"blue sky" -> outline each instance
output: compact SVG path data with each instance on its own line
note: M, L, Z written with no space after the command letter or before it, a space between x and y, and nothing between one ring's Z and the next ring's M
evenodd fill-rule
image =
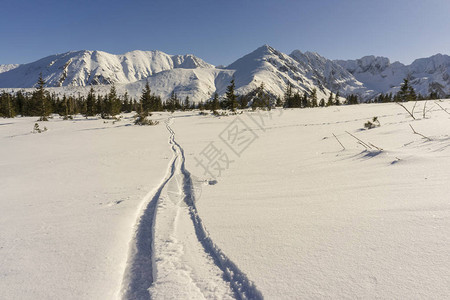
M413 59L430 56L437 53L450 54L450 0L305 0L301 1L287 0L254 0L147 0L111 1L97 0L27 0L1 0L0 7L0 64L30 62L49 55L74 50L101 50L116 54L134 50L160 50L170 54L184 54L191 53L215 65L222 64L226 65L264 44L268 44L281 51L289 54L293 50L314 51L330 59L353 59L368 55L388 56L392 61L398 60L409 64Z

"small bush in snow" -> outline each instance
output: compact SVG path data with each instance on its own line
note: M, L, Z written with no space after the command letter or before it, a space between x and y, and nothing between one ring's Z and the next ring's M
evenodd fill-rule
M47 116L41 116L37 121L39 122L44 121L48 121L48 120Z
M364 125L365 128L370 129L377 127L381 126L380 125L380 122L378 121L378 117L373 117L372 121L367 121Z
M40 128L38 123L35 123L34 128L32 132L35 133L41 133L47 131L47 128L45 127L42 129Z
M146 115L144 114L138 114L134 122L135 125L146 125L148 126L155 125L159 124L159 121L155 121L148 119Z
M114 118L113 124L115 124L117 122L121 121L122 117L121 115L117 117L116 115Z

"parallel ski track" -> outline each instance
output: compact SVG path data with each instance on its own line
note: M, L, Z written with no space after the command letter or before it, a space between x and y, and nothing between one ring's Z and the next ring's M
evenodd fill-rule
M148 193L144 199L144 208L137 222L135 235L130 247L129 256L122 284L121 294L123 299L152 299L148 290L154 281L155 277L154 244L156 208L162 192L168 183L176 174L177 160L181 158L180 171L183 176L183 180L182 184L184 196L184 201L189 208L189 212L196 234L197 238L203 247L205 252L210 255L216 265L222 270L224 279L229 283L235 295L236 299L263 299L263 295L247 277L237 266L234 262L229 259L217 245L213 242L200 217L195 202L195 196L190 172L185 168L185 156L183 148L175 141L175 133L170 126L173 118L169 118L165 123L167 129L170 134L169 141L173 154L166 175L160 185L154 190Z

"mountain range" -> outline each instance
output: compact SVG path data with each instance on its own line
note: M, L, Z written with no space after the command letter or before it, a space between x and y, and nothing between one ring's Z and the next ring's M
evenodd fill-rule
M132 97L138 98L146 82L150 85L152 92L165 98L174 92L181 98L188 96L194 101L204 101L210 98L215 91L222 96L233 77L235 81L237 94L247 93L264 83L265 90L274 95L282 96L289 82L294 89L302 93L317 89L318 98L328 99L330 92L339 92L341 96L356 94L363 100L369 100L381 93L396 93L404 79L408 77L417 94L427 95L431 92L437 92L442 98L450 94L450 56L439 54L426 58L416 59L410 66L397 62L391 63L387 57L366 56L355 60L331 60L312 52L302 52L296 49L289 55L281 52L265 44L227 66L214 66L193 55L170 55L160 51L134 51L119 55L110 54L102 51L77 51L49 56L28 64L20 64L0 65L0 89L10 91L33 89L41 72L49 90L57 94L86 94L92 85L97 93L105 94L109 89L110 85L114 83L119 93L127 92Z

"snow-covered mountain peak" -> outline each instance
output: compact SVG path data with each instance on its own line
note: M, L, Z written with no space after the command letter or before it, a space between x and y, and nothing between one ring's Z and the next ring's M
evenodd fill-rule
M359 59L355 60L350 60L344 61L340 60L336 61L338 63L346 69L352 74L369 72L372 74L377 74L383 71L391 65L389 58L371 55L369 56L365 56Z
M5 65L0 65L0 73L6 72L16 68L20 65L18 64L3 64Z
M271 54L276 51L274 48L267 44L264 44L253 51L252 53L257 54L263 55L270 54Z
M448 69L450 66L450 56L441 54L437 54L427 58L422 58L414 60L412 64L410 65L411 69L417 72L433 74L434 73L438 70Z
M363 84L354 78L354 76L337 63L322 56L315 52L308 51L303 53L299 50L294 50L289 56L297 61L302 70L306 75L309 78L319 86L323 86L335 93L338 91L342 95L351 94L358 94L365 98L374 94L374 91L369 90L363 86Z
M282 95L288 82L289 82L296 88L301 91L309 91L313 88L313 84L309 82L300 69L298 63L292 58L268 45L263 45L252 52L244 56L228 66L226 69L235 70L234 75L237 87L239 87L238 91L242 93L247 93L264 83L267 90L276 95Z
M395 93L399 88L402 83L404 78L409 78L412 85L416 92L422 95L428 95L432 92L437 93L440 97L444 97L450 93L450 56L441 54L437 54L430 57L417 59L410 65L405 65L399 62L390 63L389 59L385 57L366 56L356 60L335 61L351 73L367 87L377 91L379 93Z
M378 93L396 93L404 78L408 78L418 94L427 95L433 91L443 97L450 93L450 56L439 54L426 58L417 59L409 66L396 62L391 63L389 58L371 55L354 60L330 60L315 52L294 50L289 56L267 44L261 46L227 66L215 67L192 54L180 55L170 55L157 50L147 51L136 50L118 55L96 50L82 50L50 55L32 63L20 65L0 65L0 88L34 88L41 72L48 87L57 87L59 95L65 93L72 94L87 93L87 86L97 85L97 91L107 91L111 83L117 84L118 91L123 92L128 91L130 96L137 98L148 80L153 91L164 98L173 92L196 101L205 101L216 91L222 96L234 76L237 94L245 94L252 91L264 82L265 90L274 95L282 96L289 82L296 91L310 93L313 89L317 89L319 99L329 97L330 92L337 93L344 97L350 94L358 94L362 100L370 100Z
M130 83L140 80L157 73L178 68L188 69L203 68L214 68L214 66L191 54L185 55L170 55L160 51L133 51L120 55L116 55L101 51L80 50L49 56L32 63L21 65L16 68L0 74L0 87L11 88L31 87L36 84L39 73L43 74L44 79L49 87L68 86L81 86L116 83Z
M332 63L332 61L325 58L318 54L319 53L307 51L303 53L303 52L299 50L295 50L291 52L290 56L300 63L302 63L305 68L306 66L311 64L313 65L317 65L317 63L324 64L328 62Z
M327 59L316 52L308 51L307 51L303 54L306 56L311 59L316 59L325 60ZM297 51L299 51L298 49Z

